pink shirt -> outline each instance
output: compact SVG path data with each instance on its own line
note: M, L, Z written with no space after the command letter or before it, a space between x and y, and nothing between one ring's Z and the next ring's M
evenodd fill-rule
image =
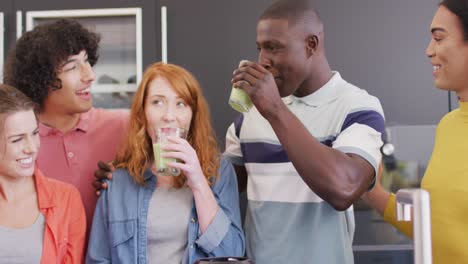
M90 229L93 215L96 203L98 197L92 184L94 180L94 173L97 169L97 162L101 160L107 162L113 160L117 151L128 128L129 118L129 111L125 110L112 110L96 109L92 108L89 112L81 114L80 120L75 128L64 134L58 130L39 123L39 131L41 142L37 162L39 169L47 176L74 185L80 192L86 212L88 230Z

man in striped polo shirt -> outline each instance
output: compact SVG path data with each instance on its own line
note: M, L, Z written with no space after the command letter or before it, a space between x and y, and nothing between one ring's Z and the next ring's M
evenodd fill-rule
M232 81L234 86L242 88L250 95L255 107L235 120L228 130L225 155L235 164L241 190L247 188L248 203L245 222L248 256L258 263L319 263L334 264L353 263L352 242L354 231L354 218L352 204L367 190L372 187L380 159L381 135L384 129L384 114L378 99L342 79L339 73L331 70L325 55L323 24L309 0L279 0L270 6L262 15L257 25L258 62L244 62L234 73Z

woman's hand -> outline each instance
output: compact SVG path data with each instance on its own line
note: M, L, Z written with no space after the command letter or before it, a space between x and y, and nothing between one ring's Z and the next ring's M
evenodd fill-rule
M206 187L208 184L204 175L196 152L190 144L184 139L178 137L170 136L168 138L168 144L163 147L164 152L161 157L168 158L174 158L179 160L181 162L167 162L167 166L180 169L185 175L187 178L187 184L193 191L202 189L202 187Z
M196 152L190 144L184 139L171 136L168 139L169 143L163 147L164 152L161 157L168 158L174 158L180 160L180 162L167 162L167 165L171 167L180 169L186 176L187 180L187 184L191 189L194 196L195 203L201 231L203 234L215 217L219 207L213 193L212 192L204 175Z

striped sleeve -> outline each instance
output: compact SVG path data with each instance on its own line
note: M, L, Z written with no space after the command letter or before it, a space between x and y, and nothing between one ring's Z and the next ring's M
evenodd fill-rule
M230 126L227 131L226 138L226 147L225 151L223 155L233 164L238 165L244 165L243 154L242 154L240 138L240 132L243 121L243 115L239 115L235 120Z
M385 122L383 112L379 102L376 98L375 100L372 100L372 106L367 108L361 108L349 112L345 118L341 127L341 131L333 143L333 148L337 149L345 153L352 153L360 156L366 160L374 169L374 173L378 172L378 167L382 157L381 154L380 149L383 143L382 138L385 128Z

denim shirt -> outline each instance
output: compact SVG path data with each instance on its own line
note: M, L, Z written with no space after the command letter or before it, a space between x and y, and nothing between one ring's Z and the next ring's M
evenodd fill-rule
M107 189L103 190L96 206L87 253L86 263L123 263L127 264L136 263L142 264L147 263L146 257L147 241L147 216L149 203L156 186L156 178L149 168L144 173L146 185L141 187L132 179L127 170L119 169L113 173L113 180L109 181ZM245 244L244 235L241 225L237 181L233 166L226 160L222 158L219 170L219 177L215 185L211 188L218 203L219 208L217 214L203 234L199 229L199 224L194 201L188 222L188 242L183 258L182 264L193 264L198 258L228 256L244 256Z

